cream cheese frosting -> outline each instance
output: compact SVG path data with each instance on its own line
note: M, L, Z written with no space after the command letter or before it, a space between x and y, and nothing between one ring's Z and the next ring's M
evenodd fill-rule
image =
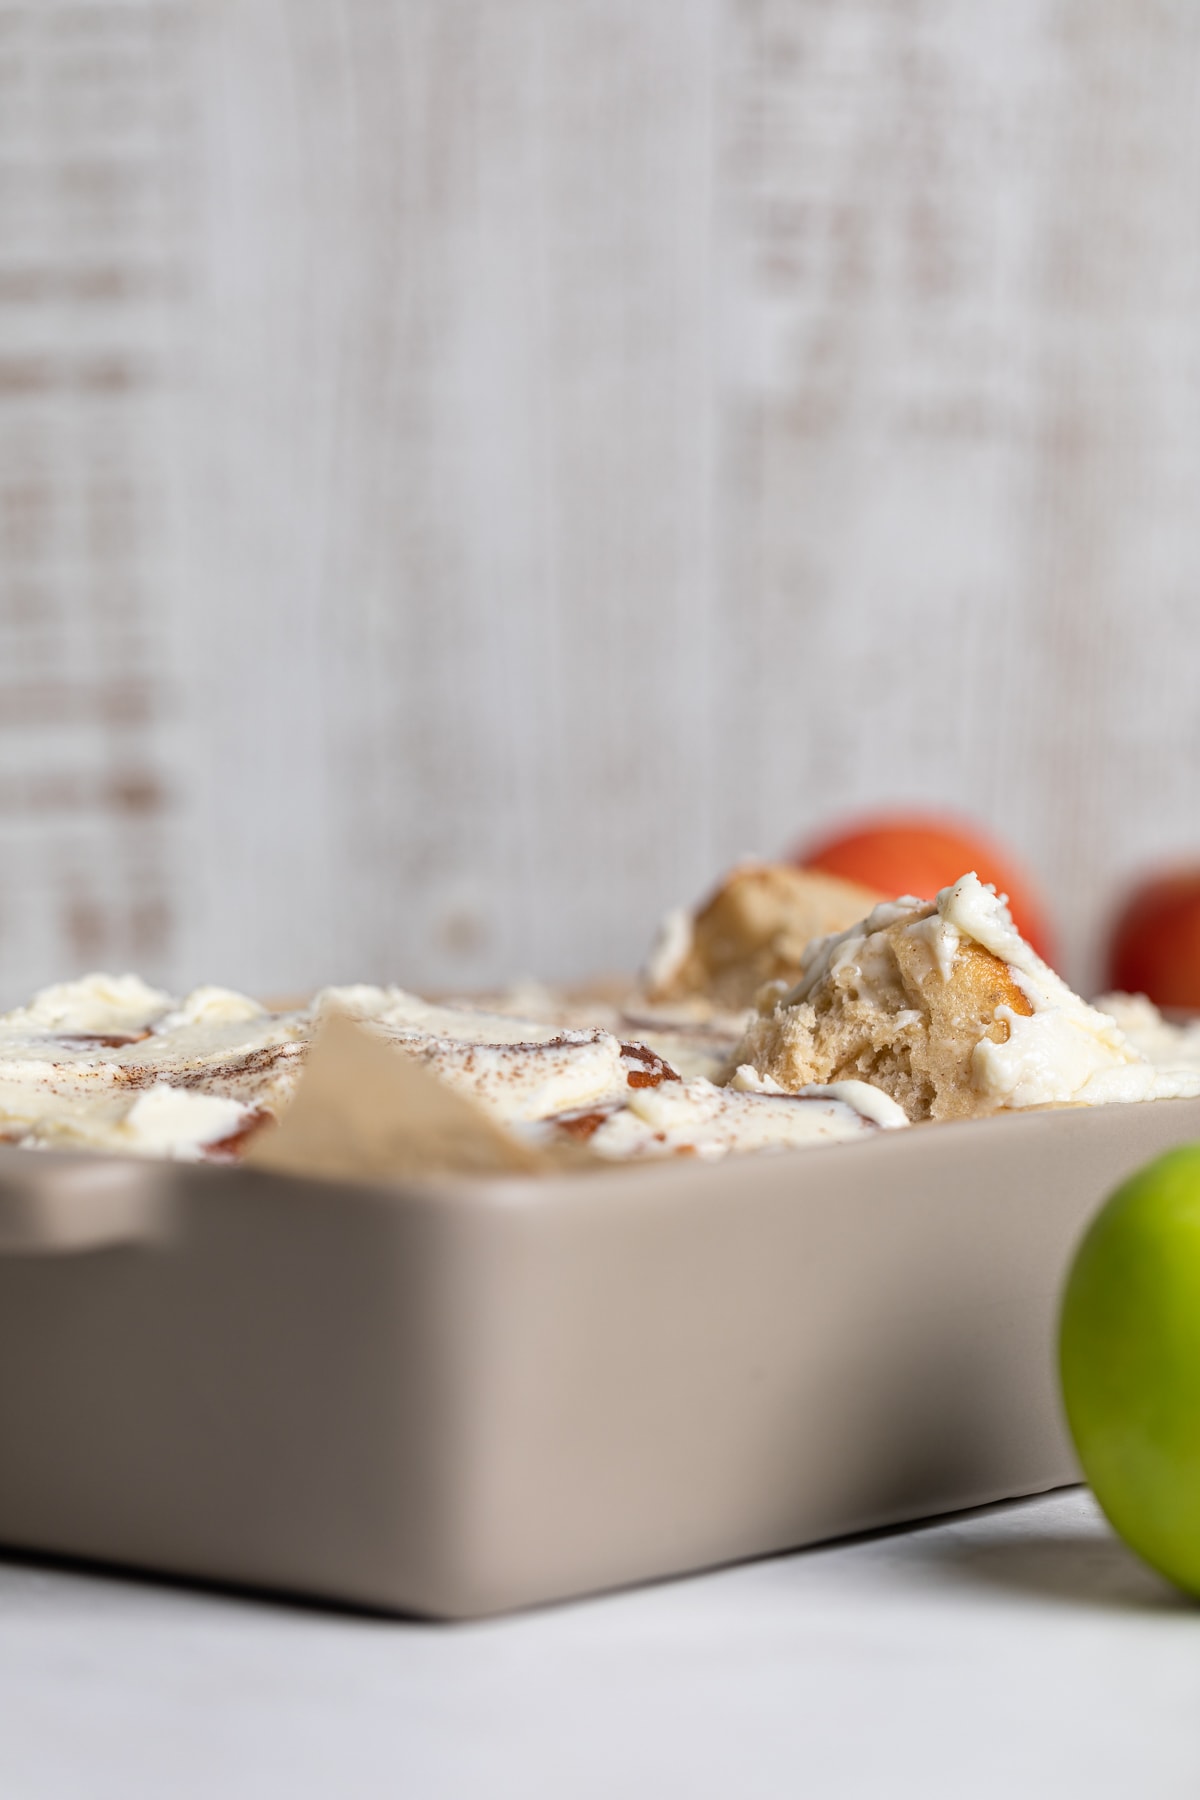
M546 1042L513 1040L492 1044L478 1041L424 1040L412 1047L419 1060L452 1087L469 1095L501 1121L525 1124L577 1109L601 1106L623 1100L629 1088L629 1070L620 1041L604 1030L592 1033L572 1032Z
M770 989L760 996L759 1013L733 1057L796 1092L813 1080L861 1074L903 1101L910 1117L960 1117L1007 1108L1134 1101L1200 1094L1200 1070L1146 1057L1109 1014L1087 1004L1038 956L1016 930L1004 899L969 872L928 903L909 896L877 906L863 921L808 947L800 978L790 990Z
M643 982L648 992L668 991L680 973L693 949L694 935L691 913L685 908L679 907L668 910L661 919L652 941L643 972Z
M287 1103L297 1078L309 1027L301 1014L272 1015L251 999L222 988L204 987L179 1000L133 977L96 974L39 991L28 1004L0 1015L0 1135L33 1148L76 1141L95 1147L189 1156L243 1131L251 1115L265 1117ZM138 1105L153 1091L152 1103Z
M258 1109L228 1097L157 1082L131 1100L121 1099L112 1104L47 1111L18 1139L24 1148L103 1150L191 1161L233 1159L237 1145L262 1119Z
M997 1014L1009 1024L1007 1042L981 1041L972 1059L977 1086L1002 1106L1017 1107L1068 1102L1096 1104L1200 1094L1200 1067L1193 1071L1156 1066L1130 1040L1113 1017L1082 1000L1039 956L1016 930L1005 903L971 873L937 895L937 910L943 929L974 940L1007 965L1014 982L1032 1007L1027 1015L1002 1006Z
M919 1119L1055 1104L1092 1104L1200 1093L1200 1026L1174 1027L1141 997L1115 996L1089 1007L1019 937L1002 898L968 873L928 903L907 897L877 905L861 922L809 945L795 985L769 984L743 1040L747 1016L698 999L597 1001L587 1027L588 1003L532 987L494 1001L430 1001L395 986L326 987L307 1007L276 1013L234 990L206 985L178 998L131 975L95 974L49 987L0 1017L0 1138L32 1148L72 1146L187 1159L231 1159L251 1133L290 1104L313 1033L335 1012L348 1013L519 1133L565 1132L605 1159L693 1154L703 1157L860 1137ZM938 1045L961 1094L941 1108L890 1082L881 1061L812 1061L812 1043L831 996L855 1010L849 1035L860 1044L873 1019L887 1019L892 1056L912 1058L918 1041ZM987 1005L973 1033L956 1000L969 969ZM981 964L1003 976L998 985L979 984Z
M1129 1042L1149 1061L1161 1070L1194 1071L1200 1068L1200 1018L1178 1023L1168 1019L1147 996L1115 992L1099 996L1094 1003L1097 1009L1114 1020Z
M142 1033L172 1009L171 995L149 986L137 975L114 976L97 973L41 989L27 1004L0 1016L0 1032L8 1037L57 1032L98 1036Z
M849 1140L873 1135L876 1127L868 1115L848 1100L830 1093L796 1097L717 1087L701 1077L688 1082L673 1082L632 1094L625 1105L599 1125L587 1141L598 1156L614 1159L692 1154L707 1161L733 1153L783 1149ZM908 1124L902 1113L897 1123Z
M561 1035L562 1025L507 1012L495 1011L465 1002L433 1003L400 988L359 985L325 988L317 994L311 1011L316 1024L332 1010L344 1012L398 1040L431 1040L486 1044L547 1042Z
M734 1020L701 1025L667 1011L658 1029L626 1037L604 1027L565 1030L557 1019L531 1018L465 1001L434 1003L396 987L348 986L323 989L308 1008L277 1014L233 990L206 985L178 999L131 976L98 974L46 989L0 1018L0 1137L28 1148L84 1148L194 1160L230 1158L254 1130L288 1106L313 1032L335 1012L350 1014L516 1131L559 1131L585 1142L600 1125L600 1156L706 1154L854 1137L876 1128L872 1111L844 1096L821 1096L812 1105L723 1091L692 1069L719 1067L733 1039ZM679 1046L689 1080L648 1036ZM604 1006L604 1017L621 1027L621 1012ZM560 1011L555 996L546 995L545 1011ZM670 1090L660 1107L653 1096Z

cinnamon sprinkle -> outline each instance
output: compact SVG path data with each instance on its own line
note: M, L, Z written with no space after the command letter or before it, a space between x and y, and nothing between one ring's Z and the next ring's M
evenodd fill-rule
M267 1125L275 1123L274 1114L263 1108L255 1108L236 1130L219 1139L213 1141L204 1147L205 1159L223 1162L233 1162L238 1160L244 1152L251 1138Z
M669 1062L640 1042L621 1042L621 1062L626 1066L628 1086L632 1088L657 1087L665 1081L678 1081L682 1078Z

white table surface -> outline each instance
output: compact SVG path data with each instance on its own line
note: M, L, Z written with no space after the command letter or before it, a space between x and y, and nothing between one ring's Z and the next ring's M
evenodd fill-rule
M1200 1610L1174 1594L1115 1541L1085 1491L983 1509L944 1522L481 1625L444 1627L364 1618L21 1562L0 1563L0 1792L6 1800L198 1800L312 1796L485 1797L489 1800L608 1800L614 1796L879 1796L987 1800L991 1796L1146 1796L1151 1800L1200 1795Z

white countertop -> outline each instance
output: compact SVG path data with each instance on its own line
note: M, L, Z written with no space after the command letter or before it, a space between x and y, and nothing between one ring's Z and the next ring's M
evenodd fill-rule
M961 1514L944 1522L475 1626L437 1626L364 1618L15 1561L0 1566L0 1792L6 1800L309 1800L310 1796L580 1800L679 1794L693 1800L791 1796L988 1800L993 1796L1188 1796L1200 1795L1200 1612L1143 1569L1113 1537L1083 1490Z

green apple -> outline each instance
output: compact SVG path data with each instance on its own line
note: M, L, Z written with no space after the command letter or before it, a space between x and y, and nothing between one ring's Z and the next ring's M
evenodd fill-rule
M1114 1192L1089 1228L1077 1252L1064 1295L1060 1328L1060 1368L1067 1416L1081 1462L1099 1503L1116 1529L1136 1552L1181 1588L1200 1596L1200 1144L1171 1151L1142 1168Z

